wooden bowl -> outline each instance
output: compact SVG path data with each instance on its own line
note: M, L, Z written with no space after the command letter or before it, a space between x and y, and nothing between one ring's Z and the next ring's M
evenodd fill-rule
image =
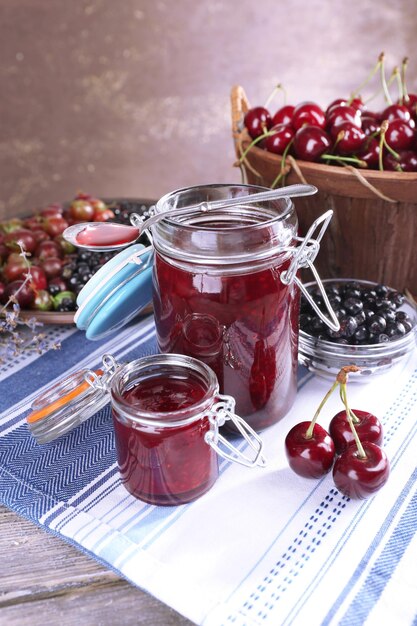
M375 171L301 161L289 156L285 164L285 184L305 182L315 185L320 191L314 196L296 199L295 204L300 225L300 233L304 234L313 221L326 210L331 209L335 212L321 244L321 250L315 262L322 278L347 278L351 276L386 284L401 291L407 289L413 294L417 294L417 254L415 242L417 231L417 173ZM280 171L282 163L281 158L254 145L240 164L245 181L249 183L270 187ZM251 143L251 139L243 125L243 118L250 106L242 86L235 86L231 93L233 135L238 159Z

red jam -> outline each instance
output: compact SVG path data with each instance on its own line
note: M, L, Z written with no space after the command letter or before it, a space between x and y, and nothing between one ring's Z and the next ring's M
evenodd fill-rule
M154 307L158 341L161 352L186 354L198 358L213 369L219 382L221 393L229 394L236 399L236 412L256 430L260 430L276 422L284 416L292 405L296 391L298 331L299 290L294 284L287 286L280 281L280 274L288 268L289 261L272 263L269 267L258 270L252 267L240 273L209 272L195 264L183 263L181 267L169 263L157 252L154 267Z
M133 226L110 223L100 222L89 224L76 235L76 242L82 245L92 247L114 246L132 243L139 237L139 229Z
M123 392L122 397L132 416L137 412L139 419L138 423L120 417L114 408L113 413L117 455L121 479L128 491L136 497L149 503L159 505L177 505L191 501L203 494L213 485L218 475L218 466L217 455L205 441L204 437L210 426L207 416L196 414L195 419L183 420L183 424L170 427L170 423L179 421L178 411L189 410L187 414L193 416L192 409L205 395L206 389L199 381L192 377L176 378L162 375L142 380L135 386ZM156 422L164 422L163 426L145 424L140 422L140 416L144 412L153 414Z

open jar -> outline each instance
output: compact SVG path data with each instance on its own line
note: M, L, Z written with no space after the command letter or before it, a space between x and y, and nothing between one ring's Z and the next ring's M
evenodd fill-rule
M104 326L104 334L121 327L122 305L134 314L143 302L144 287L143 278L152 267L153 303L158 344L161 353L173 353L193 356L211 367L215 372L221 392L234 396L238 413L257 431L278 422L292 406L296 391L298 346L298 324L300 291L303 287L297 276L298 267L310 267L320 286L320 280L312 264L319 248L319 243L332 213L328 211L314 223L304 240L297 237L298 223L293 203L289 197L254 203L240 203L212 213L197 212L173 218L168 215L171 210L223 199L243 197L266 189L250 185L208 185L183 189L164 196L156 205L155 213L166 213L166 217L153 225L149 234L152 240L154 256L151 265L147 249L125 254L124 263L132 266L131 272L137 281L121 279L102 268L103 276L93 278L80 293L78 301L80 307L75 318L78 326L86 330L88 338L102 338L103 333L91 334L102 320L104 310L113 306L111 323ZM323 298L333 319L324 321L338 329L338 323L323 292ZM125 291L112 300L113 283ZM90 291L94 299L86 301L84 290ZM145 273L136 276L140 263ZM111 270L119 267L115 256ZM312 238L317 228L318 236Z
M158 343L161 352L191 354L214 368L222 392L234 395L238 412L258 431L279 421L291 407L296 393L298 352L299 281L293 279L298 268L294 260L299 240L297 236L298 223L294 206L289 197L272 201L242 204L209 214L203 213L159 221L152 229L152 241L155 252L153 276L153 302ZM179 190L165 196L156 204L156 213L164 213L176 208L260 192L264 188L244 185L208 185ZM190 328L195 339L190 343Z
M35 400L26 421L31 431L40 444L53 440L87 419L110 400L111 404L118 466L122 482L128 491L137 498L155 505L177 505L195 500L209 490L218 478L218 456L248 466L265 465L261 439L234 411L234 400L229 396L221 395L215 374L210 368L198 360L182 355L150 355L125 364L119 364L109 355L103 356L103 367L99 370L78 372L47 390ZM229 420L247 441L248 454L238 449L219 432L219 428Z

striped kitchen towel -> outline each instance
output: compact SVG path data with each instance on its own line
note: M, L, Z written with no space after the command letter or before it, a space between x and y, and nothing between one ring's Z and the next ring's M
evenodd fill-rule
M176 507L155 507L132 498L120 483L115 457L114 440L108 406L70 433L49 444L39 446L28 431L25 419L34 398L52 382L82 367L97 368L104 353L110 353L123 362L157 351L152 317L143 319L107 340L91 343L75 328L50 327L49 334L62 342L61 350L15 360L0 369L0 502L85 550L196 623L206 626L354 625L417 624L417 473L416 466L417 434L417 357L415 353L395 370L367 384L350 384L349 396L352 407L368 409L378 415L385 426L385 448L391 462L391 478L382 490L366 501L353 501L337 492L330 475L318 480L306 480L290 472L282 446L285 434L294 423L311 417L330 384L300 368L299 389L294 407L283 421L263 432L267 468L246 468L224 460L220 464L220 477L212 489L196 502ZM336 393L326 405L321 422L325 428L332 415L342 407Z

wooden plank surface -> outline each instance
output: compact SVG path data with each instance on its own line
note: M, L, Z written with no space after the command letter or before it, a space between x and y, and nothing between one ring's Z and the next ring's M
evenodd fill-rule
M133 586L110 570L63 540L50 534L5 508L0 506L0 625L17 626L43 626L48 623L58 623L62 626L81 624L85 626L114 626L120 624L124 626L191 626L191 622L148 594Z

